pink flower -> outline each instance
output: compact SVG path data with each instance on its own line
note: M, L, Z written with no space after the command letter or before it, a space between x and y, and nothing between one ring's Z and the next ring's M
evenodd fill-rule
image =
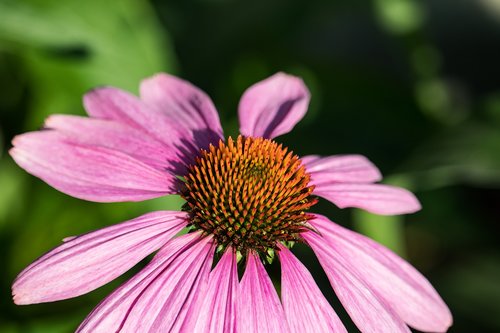
M159 250L146 267L101 302L78 328L79 332L347 332L306 268L289 250L294 242L303 242L311 247L325 271L335 292L355 324L363 332L410 332L408 326L427 332L445 332L453 321L449 309L426 279L409 264L386 248L363 236L348 230L309 210L320 196L340 207L358 207L377 214L404 214L420 210L419 201L405 189L374 183L382 179L378 169L363 156L353 155L323 157L307 156L300 158L273 140L290 131L306 112L310 96L301 78L279 73L247 89L239 103L240 137L225 141L216 109L207 95L187 82L166 74L159 74L141 82L140 98L111 87L93 90L84 97L84 104L90 118L55 114L46 120L46 130L20 135L13 140L12 156L21 167L61 191L77 198L100 202L137 201L178 193L187 201L182 211L156 211L129 221L65 240L63 244L41 257L19 274L13 285L14 302L20 305L63 300L89 292L116 278L153 252ZM277 293L262 263L278 256L281 266L281 299ZM238 277L237 263L246 266L242 278ZM190 232L181 236L175 236L187 226Z

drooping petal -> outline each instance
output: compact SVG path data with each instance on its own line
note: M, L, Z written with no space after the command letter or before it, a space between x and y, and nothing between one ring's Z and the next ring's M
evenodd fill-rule
M337 315L316 284L313 278L305 266L285 247L281 246L279 254L282 270L281 280L282 278L281 289L282 301L290 328L290 332L299 333L334 332L341 333L347 331Z
M116 278L163 245L186 225L186 214L179 212L159 211L144 215L135 219L69 239L63 244L44 255L21 272L15 281L12 288L15 304L30 304L60 300L78 296L93 290Z
M216 143L220 139L224 138L222 128L216 108L208 95L190 83L174 76L164 73L160 73L142 81L140 88L141 99L147 104L163 113L176 128L181 128L193 135L192 139L196 142L198 147L207 149L206 142Z
M249 253L245 272L241 281L241 289L239 301L238 324L239 333L286 333L290 332L280 300L270 278L257 255L253 253Z
M192 305L196 303L199 296L205 288L212 263L214 244L210 237L202 238L201 233L192 233L175 238L167 243L144 269L116 290L99 304L78 328L77 332L107 333L112 332L130 333L143 332L186 332L182 329L186 318L190 313Z
M56 130L75 143L85 144L113 149L127 154L137 159L162 171L171 169L173 164L177 161L174 151L163 143L151 137L142 131L120 122L84 117L68 115L53 115L45 120L45 127Z
M330 183L325 184L318 184L314 189L313 193L330 201L341 208L352 207L360 208L376 214L387 215L392 215L412 213L421 209L421 206L417 198L410 192L402 188L380 184Z
M317 186L333 183L373 183L382 179L380 172L375 165L369 161L366 157L359 155L341 155L325 157L321 157L313 155L302 157L301 159L311 177L311 184Z
M328 277L331 284L341 302L353 321L362 333L374 333L387 332L396 333L401 332L410 333L409 329L404 322L386 301L381 296L378 291L371 288L348 264L346 259L332 249L328 248L328 240L312 232L301 233L304 238L312 248L319 260Z
M236 255L232 248L228 248L213 271L211 272L206 290L204 294L197 299L201 302L191 312L192 316L186 320L191 324L184 328L184 332L211 333L232 333L237 332L236 326L237 324L237 303L240 296L239 292L237 268ZM242 330L237 331L242 333Z
M310 94L302 79L283 73L278 73L266 79L253 85L245 91L240 101L239 110L240 131L244 136L262 137L270 139L289 132L303 117L306 114L310 98Z
M40 178L55 188L65 193L81 199L102 202L125 201L138 201L173 193L172 178L169 173L160 171L147 164L122 152L108 148L75 142L54 130L37 131L16 136L13 141L14 148L9 153L20 166L30 173Z
M322 216L318 217L310 222L323 237L328 247L333 248L335 252L345 259L349 270L354 272L383 297L407 324L421 331L432 332L444 332L452 325L452 317L448 308L441 298L425 277L409 264L391 251L383 246L359 234L341 227Z

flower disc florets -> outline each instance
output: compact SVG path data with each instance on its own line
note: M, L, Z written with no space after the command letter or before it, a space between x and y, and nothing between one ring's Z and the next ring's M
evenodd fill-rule
M310 178L297 155L269 139L239 136L235 142L231 137L226 143L220 141L218 147L211 145L208 151L202 150L194 165L190 167L185 180L185 189L182 193L183 198L187 201L183 209L190 213L191 225L197 229L201 229L214 236L221 247L232 246L244 254L250 249L262 253L276 249L278 242L297 241L301 232L308 228L307 220L311 217L305 212L318 201L312 196L313 186L308 186Z

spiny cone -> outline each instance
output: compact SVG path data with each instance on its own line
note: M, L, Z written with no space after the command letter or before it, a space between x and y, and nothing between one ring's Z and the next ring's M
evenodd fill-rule
M232 246L244 253L250 249L262 253L268 250L277 248L277 242L297 241L300 233L306 230L309 217L306 211L318 201L311 195L314 186L308 186L310 178L297 155L273 141L267 139L239 136L236 141L229 137L227 144L220 141L218 147L211 145L208 151L203 150L185 178L185 190L181 193L186 202L184 209L190 213L191 225L213 235L223 247Z

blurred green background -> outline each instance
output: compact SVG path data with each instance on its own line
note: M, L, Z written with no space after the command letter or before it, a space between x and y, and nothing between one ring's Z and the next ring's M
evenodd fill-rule
M163 198L141 203L102 204L83 202L60 193L17 167L7 153L14 135L39 128L50 113L84 114L80 97L93 86L113 85L136 93L140 79L162 70L180 75L206 91L218 107L226 134L237 134L236 108L240 95L251 84L281 70L302 76L313 93L310 111L293 132L278 139L300 154L364 153L383 170L387 182L413 189L423 204L423 211L406 217L380 217L353 210L340 210L322 200L315 209L341 224L357 229L396 250L427 276L451 308L455 322L450 332L500 332L500 248L499 239L500 181L500 2L496 0L433 0L242 1L220 0L159 1L123 0L112 1L0 0L0 305L0 333L58 333L73 331L86 314L108 293L133 272L96 291L76 299L49 304L18 307L11 302L10 286L17 273L38 256L60 243L63 238L135 217L147 211L180 208L180 198ZM305 258L323 290L349 327L349 332L357 332L338 303L312 253L299 245L294 252Z

